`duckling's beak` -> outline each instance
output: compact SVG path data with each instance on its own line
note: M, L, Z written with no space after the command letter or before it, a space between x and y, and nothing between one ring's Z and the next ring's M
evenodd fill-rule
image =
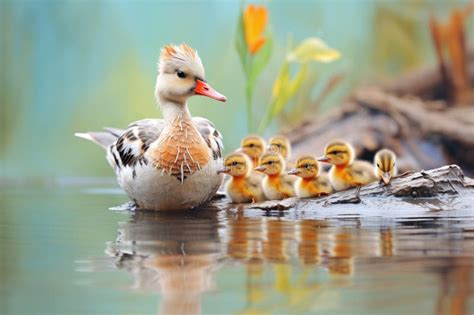
M391 179L391 176L389 172L384 172L382 175L382 180L386 186L390 181Z
M218 174L227 173L230 171L230 168L226 166L225 166L221 168L217 171Z
M218 100L224 102L228 99L226 97L215 90L206 82L196 79L196 86L194 89L194 93L197 95L207 96L207 97Z
M300 171L296 168L293 169L288 172L288 175L296 175L300 173Z
M318 160L318 161L328 163L330 162L330 159L326 156L321 156L323 157L319 157Z
M262 165L260 165L254 168L256 169L254 170L262 172L266 170L266 167Z

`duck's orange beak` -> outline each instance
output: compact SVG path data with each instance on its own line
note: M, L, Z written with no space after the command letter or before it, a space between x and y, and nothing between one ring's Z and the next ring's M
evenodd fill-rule
M319 157L317 160L321 162L329 163L330 161L330 159L326 156L321 156L323 157Z
M209 97L219 101L225 102L227 99L226 97L215 90L209 85L205 82L198 79L196 79L196 86L194 90L195 95L200 95Z

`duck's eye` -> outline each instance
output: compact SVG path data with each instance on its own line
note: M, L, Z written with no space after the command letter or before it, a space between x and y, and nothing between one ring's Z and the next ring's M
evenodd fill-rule
M269 165L273 165L273 161L269 161L268 164Z
M378 164L377 162L377 167L380 168L379 162Z
M178 70L177 72L177 76L182 79L186 78L186 73L185 73L182 71Z
M233 161L232 164L232 166L237 166L238 163L235 161Z

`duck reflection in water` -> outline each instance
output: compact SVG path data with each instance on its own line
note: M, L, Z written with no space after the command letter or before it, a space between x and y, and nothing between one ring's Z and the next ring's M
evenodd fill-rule
M214 285L215 271L221 267L227 272L219 272L220 284L232 278L235 282L236 274L243 272L245 276L245 286L232 294L240 294L245 290L246 304L240 308L242 314L293 314L319 311L328 312L349 307L345 301L349 296L360 302L355 307L381 307L377 303L388 293L408 299L418 294L418 289L430 292L428 297L439 315L449 314L466 315L467 303L472 289L467 280L474 269L463 259L450 261L438 258L448 251L452 251L450 238L442 239L432 253L423 251L432 241L432 236L420 234L418 229L411 227L400 232L389 225L375 228L362 228L358 219L352 220L311 219L307 218L289 219L282 215L275 216L256 215L242 211L229 211L214 209L207 209L184 214L136 212L130 221L120 224L117 241L108 244L108 253L115 257L117 267L133 275L134 289L161 294L158 314L201 314L203 295L211 291L217 292L223 289ZM439 296L433 295L432 280L440 278ZM384 307L398 308L400 303L384 301ZM394 285L386 287L386 278L392 279ZM431 284L427 287L420 286L420 279ZM418 277L402 277L407 272L411 272ZM431 260L419 258L425 255L433 255ZM215 307L226 307L213 302Z
M201 314L201 296L214 288L213 275L222 257L218 232L217 210L213 209L199 211L199 216L189 211L186 215L180 214L149 212L136 212L131 221L120 224L117 240L107 245L107 254L116 257L116 266L127 271L133 275L134 281L133 288L142 291L160 293L161 297L158 314Z

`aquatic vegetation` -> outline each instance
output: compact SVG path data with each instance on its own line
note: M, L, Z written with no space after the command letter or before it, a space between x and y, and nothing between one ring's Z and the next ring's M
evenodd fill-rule
M270 33L266 27L268 22L268 9L264 6L257 6L250 4L245 7L247 8L242 8L238 22L236 38L236 49L239 55L246 79L245 92L248 132L253 131L253 126L252 101L257 79L260 74L269 62L272 50L272 41Z
M325 42L315 37L311 37L304 40L287 54L282 66L279 74L275 80L272 92L272 99L270 103L267 107L266 112L259 126L258 131L263 133L269 125L283 110L288 104L301 90L302 84L308 78L309 67L309 63L313 61L325 63L329 63L338 59L341 57L341 53L335 49L328 46ZM295 73L292 77L291 72L292 63L296 68ZM316 79L315 84L319 83Z
M256 119L253 114L253 96L258 77L269 62L272 52L272 38L267 26L268 22L268 9L264 6L248 4L245 8L241 7L241 12L238 22L236 38L236 49L239 55L246 79L245 90L248 132L254 132L254 123ZM278 75L274 81L270 103L266 107L265 113L257 129L261 134L299 92L304 81L308 76L309 69L308 64L313 61L324 63L329 63L340 58L341 54L338 50L331 48L322 40L316 37L309 37L293 48L289 45L289 50L284 59Z

